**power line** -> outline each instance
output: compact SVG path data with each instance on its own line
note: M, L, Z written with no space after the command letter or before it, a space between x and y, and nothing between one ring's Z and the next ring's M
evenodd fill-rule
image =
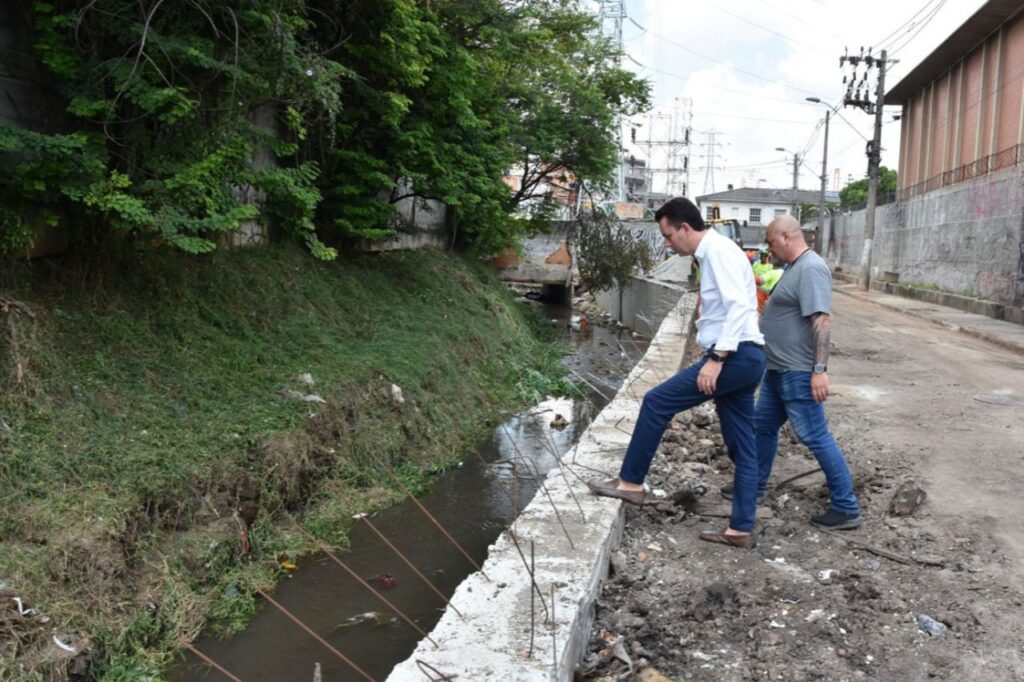
M799 16L791 13L782 8L764 0L756 0L757 2L810 27L819 32L823 28L819 25L813 24ZM832 35L841 42L847 42L846 39L833 32Z
M647 29L639 24L631 17L625 17L638 28L642 30L646 30L651 35L665 42L685 51L717 64L721 65L760 80L781 86L794 91L806 93L812 95L817 94L810 91L804 90L741 68L701 53Z
M746 91L716 85L715 90L732 93L761 100L769 100L791 104L808 105L806 101L791 99L786 99L753 93ZM689 81L690 77L674 73L657 68L644 65L628 54L624 56L639 67L657 74L685 81Z
M831 55L832 53L817 47L810 45L746 18L722 7L712 4L714 8L743 22L749 24L786 40L792 43L818 52L824 54Z
M934 18L942 8L946 4L947 0L941 0L931 13L923 20L920 23L917 29L903 44L898 47L893 48L890 54L894 55L906 48Z
M887 36L872 46L873 49L879 50L884 46L889 44L892 39L900 39L896 34L906 29L904 34L910 32L915 25L915 19L926 11L928 7L937 0L929 0L916 11L904 22L895 29Z

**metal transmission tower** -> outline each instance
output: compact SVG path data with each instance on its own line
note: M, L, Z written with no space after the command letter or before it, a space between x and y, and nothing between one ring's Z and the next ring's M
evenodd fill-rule
M692 100L676 98L671 111L652 112L641 119L639 126L631 128L631 142L642 149L646 160L645 172L649 180L648 197L662 193L671 196L686 196L690 189L689 176L692 112ZM636 139L636 129L646 127L647 139L641 142ZM656 178L664 178L664 182L655 182Z
M716 136L721 135L719 131L712 130L702 133L708 141L700 146L708 151L699 157L705 160L705 165L704 195L714 191L714 177L715 161L722 158L714 152L716 147L719 143L716 140Z
M840 68L844 69L849 66L850 74L843 77L846 92L843 105L856 107L875 117L873 139L867 143L866 153L868 158L868 193L865 220L865 235L861 261L861 271L860 288L866 291L870 288L871 253L875 227L875 216L877 201L881 147L882 117L886 71L891 62L887 58L887 53L883 49L879 57L873 57L869 46L866 55L862 46L859 55L844 54L840 59ZM872 99L872 80L876 82ZM875 67L878 69L877 76L873 76Z
M621 67L621 55L623 51L623 22L626 17L625 0L599 0L599 19L603 34L609 36L616 47L619 55L616 59L617 65ZM617 138L618 158L616 178L616 195L617 201L622 202L626 199L625 186L625 166L622 117L620 113L617 118Z

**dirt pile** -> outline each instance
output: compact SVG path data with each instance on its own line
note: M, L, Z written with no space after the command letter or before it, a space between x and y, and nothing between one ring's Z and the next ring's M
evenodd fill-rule
M589 651L576 676L582 680L817 680L1020 679L1024 672L1021 631L991 627L1008 612L1020 611L1024 599L1007 578L1014 569L984 528L964 522L936 524L926 502L906 516L890 513L891 500L911 487L915 473L910 463L860 434L840 442L850 462L865 521L860 531L827 533L810 526L807 518L827 508L828 495L823 476L810 453L785 431L765 505L758 508L758 546L750 552L699 542L699 530L725 527L731 506L719 496L719 486L732 483L732 472L713 408L705 406L678 416L666 434L647 483L664 496L653 505L627 508L624 541L612 557L610 574L599 600Z

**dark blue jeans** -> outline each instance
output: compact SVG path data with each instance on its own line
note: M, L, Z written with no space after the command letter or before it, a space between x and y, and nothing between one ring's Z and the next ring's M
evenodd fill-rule
M815 401L810 389L811 372L789 370L768 370L763 378L756 408L755 427L760 477L757 492L765 492L778 447L778 434L785 421L789 420L798 439L812 452L825 474L830 493L831 509L848 514L859 514L858 504L853 491L852 478L843 455L828 428L823 404Z
M622 480L633 483L643 483L664 431L672 417L679 412L713 399L721 422L723 439L735 466L733 507L729 526L738 531L751 532L754 524L758 467L756 448L753 433L754 393L764 372L765 356L762 346L744 342L727 359L718 378L714 395L708 396L698 389L696 379L705 362L704 358L651 390L645 395L637 422L619 475Z

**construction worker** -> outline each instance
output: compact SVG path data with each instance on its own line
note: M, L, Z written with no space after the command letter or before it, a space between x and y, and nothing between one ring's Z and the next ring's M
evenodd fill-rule
M758 312L763 313L767 300L775 286L782 277L784 270L773 266L769 264L770 268L764 271L763 274L757 274L755 269L755 282L757 286L757 292Z
M767 249L761 249L758 255L759 259L752 266L755 276L762 276L769 271L775 268L773 264L769 262L769 255Z

